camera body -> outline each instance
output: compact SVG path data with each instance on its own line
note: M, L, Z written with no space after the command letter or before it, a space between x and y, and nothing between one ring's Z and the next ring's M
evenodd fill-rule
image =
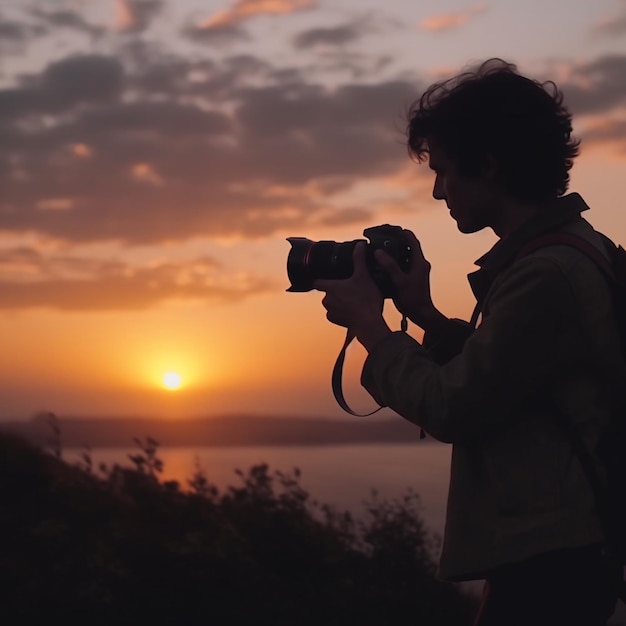
M374 255L376 250L381 249L391 256L405 272L409 270L411 261L411 249L403 236L401 227L387 224L365 228L363 234L369 241L361 239L346 242L324 241L315 242L303 237L290 237L286 239L292 245L287 262L287 271L291 286L286 290L292 292L305 292L313 289L313 282L318 279L347 279L353 274L353 254L356 243L366 241L366 262L369 274L380 290L384 298L392 298L394 294L394 286L386 271L376 261Z

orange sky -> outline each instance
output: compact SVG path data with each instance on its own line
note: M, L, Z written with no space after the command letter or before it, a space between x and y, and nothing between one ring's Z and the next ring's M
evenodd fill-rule
M25 418L42 409L62 415L123 415L194 416L230 413L341 415L330 390L330 373L344 333L326 322L318 293L286 294L287 236L343 241L360 237L365 226L392 222L415 230L432 265L435 303L449 316L468 317L473 303L465 278L473 263L495 240L491 232L461 236L443 207L430 198L430 171L409 161L403 142L403 113L423 85L483 58L501 55L538 79L557 78L576 117L576 129L583 139L583 152L573 169L571 190L581 192L593 209L588 219L616 240L626 244L626 218L621 203L626 194L626 2L606 0L582 7L560 1L515 3L411 2L268 0L210 1L137 0L65 2L4 3L0 11L0 318L0 418ZM357 384L363 352L356 347L347 358L346 394L358 409L373 406ZM168 392L160 382L167 371L180 373L182 387Z

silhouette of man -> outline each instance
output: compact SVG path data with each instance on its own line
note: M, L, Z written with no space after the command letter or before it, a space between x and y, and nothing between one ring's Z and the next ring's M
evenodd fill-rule
M444 202L462 234L491 228L500 240L475 263L480 267L468 277L478 303L470 323L447 318L432 303L429 282L430 268L413 233L403 232L412 249L412 266L407 274L384 252L376 251L376 260L387 270L396 288L395 307L425 331L422 344L404 332L392 332L382 316L383 299L365 267L365 243L354 248L354 275L346 280L318 280L314 287L326 293L322 302L332 323L351 328L368 353L361 381L373 398L422 428L435 439L453 444L446 524L438 574L449 581L486 580L483 601L475 622L479 626L550 625L604 626L616 605L615 568L604 555L602 526L588 478L558 419L563 415L576 428L588 448L593 451L626 379L626 371L608 285L597 265L581 251L566 245L549 245L520 256L523 246L543 232L556 231L577 234L602 251L602 238L580 214L589 208L578 194L568 194L569 172L580 145L572 136L571 117L554 82L540 83L520 75L514 65L492 58L475 69L431 86L411 108L407 131L409 152L419 162L427 161L435 176L433 197Z

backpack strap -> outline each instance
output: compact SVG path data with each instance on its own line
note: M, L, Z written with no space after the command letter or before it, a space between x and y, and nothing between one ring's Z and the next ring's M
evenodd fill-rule
M616 574L616 582L619 598L626 604L626 585L621 564L623 556L618 546L622 545L619 539L620 533L624 532L624 528L616 528L611 511L610 495L598 475L593 457L579 433L566 415L562 413L558 407L554 406L558 423L567 436L583 468L592 490L607 539L606 547L610 557L620 566ZM592 260L607 278L613 295L626 287L626 251L600 232L599 234L609 258L605 257L598 248L582 237L568 232L550 232L529 241L521 248L515 258L517 260L540 248L555 245L566 245L576 248Z
M567 232L550 232L540 236L526 243L518 252L515 258L517 260L540 248L553 245L567 245L577 249L583 253L592 260L612 281L616 280L615 272L611 263L602 253L599 249L583 237ZM616 249L615 244L607 237L601 234L605 248L611 257L613 256L611 253L612 249Z

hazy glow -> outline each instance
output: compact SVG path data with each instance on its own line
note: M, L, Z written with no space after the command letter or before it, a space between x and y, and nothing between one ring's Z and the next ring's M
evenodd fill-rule
M404 144L405 111L423 86L491 56L500 56L539 80L555 79L575 113L575 132L583 138L582 152L573 169L570 190L581 193L590 206L589 222L626 246L626 213L619 208L626 193L626 53L626 3L622 0L547 3L542 0L456 3L362 0L335 3L316 0L43 0L2 4L0 18L0 108L10 136L0 150L3 186L0 201L0 419L23 419L42 409L64 416L200 416L242 413L346 417L334 401L329 379L346 331L327 322L319 293L287 294L287 236L345 241L360 237L365 227L389 222L414 230L431 265L432 298L445 315L468 319L475 303L466 278L476 260L496 242L489 230L469 236L459 233L444 204L433 200L431 172L409 160ZM344 378L346 399L357 408L372 408L358 381L365 354L357 344L349 349ZM393 330L400 326L390 301L384 309ZM408 331L419 340L420 330L411 326Z
M138 163L132 167L132 176L137 180L147 182L156 185L162 185L162 180L158 174L150 164L146 163Z
M80 143L77 143L72 146L72 149L75 155L83 158L87 158L92 156L92 151L88 145Z

